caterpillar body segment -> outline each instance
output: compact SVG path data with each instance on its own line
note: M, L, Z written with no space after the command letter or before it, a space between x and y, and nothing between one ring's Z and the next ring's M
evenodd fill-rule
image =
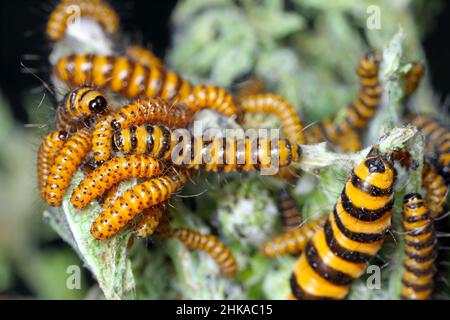
M402 278L402 285L401 298L406 299L423 300L428 299L431 295L433 287L433 280L435 269L434 263L437 255L437 242L432 218L427 209L424 201L419 194L407 194L404 199L402 221L405 234L404 238L405 244L405 256L403 261L404 271Z
M239 107L241 112L248 113L261 112L274 114L279 118L286 136L292 143L304 144L304 138L302 132L303 126L299 117L295 109L288 100L274 94L267 93L265 94L259 94L243 97L240 101Z
M102 26L104 30L111 34L118 32L120 22L117 13L106 2L97 0L62 0L54 9L51 13L47 23L46 32L49 39L53 41L59 41L65 34L68 27L71 23L76 23L77 19L90 19L95 21Z
M133 155L125 157L117 157L110 160L97 168L76 187L72 193L71 202L76 208L83 208L88 205L91 201L101 196L112 187L122 181L131 178L150 178L158 176L163 173L163 164L156 160L148 156L138 155Z
M323 228L316 232L297 261L291 279L291 286L292 294L298 299L344 299L349 292L352 281L360 277L365 270L368 262L379 250L391 225L391 211L393 203L393 187L395 176L392 153L387 156L380 154L378 148L374 147L364 160L353 171L337 201L335 208L328 216Z
M38 151L37 162L37 167L38 187L41 198L45 201L46 187L48 178L50 174L50 171L56 157L63 147L68 137L68 133L64 131L53 131L46 136L42 141Z
M137 214L148 208L158 205L170 199L173 193L182 188L186 181L188 176L187 171L183 171L178 174L174 172L168 175L155 178L139 183L126 191L113 202L107 209L103 211L92 225L91 230L93 237L99 240L110 238L116 234L129 222L135 218Z
M186 228L178 228L173 231L172 236L182 242L187 247L192 250L200 250L212 256L219 266L225 276L232 277L237 273L237 263L235 258L230 249L223 244L217 237L207 234L203 234L194 230Z
M296 228L276 237L265 243L260 247L260 251L262 255L269 258L273 258L284 255L289 254L295 255L298 254L304 250L307 243L314 235L324 225L326 218L321 218L321 219L306 223Z
M90 150L91 148L91 134L87 129L82 129L73 134L66 142L56 158L53 165L50 170L50 172L45 189L45 201L51 206L60 206L64 195L74 174L81 164Z

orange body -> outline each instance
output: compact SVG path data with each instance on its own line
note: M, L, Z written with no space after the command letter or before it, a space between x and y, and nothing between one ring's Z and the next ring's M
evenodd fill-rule
M71 199L72 204L77 208L83 208L88 205L91 201L104 194L105 192L118 183L126 179L133 178L150 178L158 176L163 173L163 165L159 161L147 156L132 155L125 157L117 157L110 160L96 169L77 186L74 190Z
M126 48L126 52L129 57L134 61L147 67L154 68L163 68L164 66L160 59L155 56L154 53L147 49L143 47L139 46L130 46Z
M283 224L284 232L289 232L297 229L301 226L302 220L301 214L298 209L295 201L289 192L289 191L283 188L278 191L278 210L281 216Z
M415 93L423 77L425 70L424 65L418 62L412 62L411 65L411 69L406 73L405 78L405 97L409 97Z
M73 134L66 142L56 158L52 167L51 167L50 172L45 189L45 199L48 204L52 206L59 206L74 174L82 163L91 148L91 135L89 131L85 129L82 129Z
M235 275L237 270L237 263L233 254L228 247L223 244L217 237L207 234L203 234L188 228L178 228L173 231L173 238L177 239L190 249L203 251L212 256L219 266L225 276L231 277Z
M110 238L116 234L129 222L135 218L138 214L146 209L162 203L170 199L173 193L180 189L185 184L187 177L187 172L182 172L178 174L174 171L169 175L151 179L138 184L127 190L112 203L111 205L101 212L100 216L96 219L91 228L91 234L98 240Z
M50 171L56 157L59 153L63 147L66 141L68 136L67 132L63 131L54 131L49 134L43 139L38 151L37 162L37 166L38 186L40 195L43 200L45 200L45 190Z
M250 113L259 112L273 114L277 116L280 119L281 125L285 133L286 138L290 140L292 143L303 144L304 140L302 132L303 127L300 119L295 109L288 100L274 94L267 93L265 94L257 94L244 97L240 100L239 106L241 111L245 113Z
M444 212L444 208L446 204L448 188L443 177L437 173L431 165L425 164L422 177L422 185L426 191L426 205L430 212L432 219L437 217Z
M393 203L393 187L395 176L392 156L381 155L377 147L374 147L365 160L354 169L341 195L338 199L334 209L329 215L323 228L316 232L297 261L291 279L292 295L298 299L344 299L349 292L352 281L360 277L365 270L368 262L379 250L391 225L391 211Z
M159 205L161 206L157 206L145 209L142 213L141 219L134 229L133 231L136 236L141 238L145 238L149 237L154 234L159 225L161 219L165 212L164 206Z

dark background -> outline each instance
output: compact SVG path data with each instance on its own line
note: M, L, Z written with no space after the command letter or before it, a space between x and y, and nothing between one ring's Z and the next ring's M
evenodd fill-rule
M22 59L28 67L33 67L33 61L28 62L23 59L24 54L38 55L41 59L40 64L35 61L34 63L42 67L47 65L46 57L49 51L49 44L45 37L45 25L48 14L54 5L51 0L38 1L28 0L3 1L0 12L1 34L1 48L0 88L13 107L13 113L16 119L22 122L27 122L23 99L31 88L39 86L40 82L31 75L22 73L20 63ZM142 38L144 44L152 44L153 51L159 56L163 56L170 43L170 27L169 18L177 0L138 0L120 1L110 1L120 13L124 31ZM444 5L442 10L436 18L433 26L423 42L430 68L429 72L434 89L443 102L450 92L450 43L449 39L450 25L450 4L444 0ZM45 76L45 69L38 74Z

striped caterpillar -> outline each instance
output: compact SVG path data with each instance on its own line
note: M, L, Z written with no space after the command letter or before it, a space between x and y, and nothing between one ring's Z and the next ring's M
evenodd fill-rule
M194 111L206 108L222 113L226 116L233 116L237 114L237 107L231 95L223 89L213 86L200 86L193 88L189 82L183 79L174 72L155 67L149 67L133 61L126 57L121 57L101 55L72 55L60 59L53 68L53 76L71 85L83 85L87 83L99 88L105 88L129 98L148 97L159 97L166 100L184 103Z
M297 261L291 279L291 288L293 297L300 299L343 299L348 293L353 280L359 278L367 267L367 262L378 252L391 225L391 211L393 203L393 186L395 178L395 171L393 167L393 155L382 155L377 146L374 146L365 159L353 171L336 203L334 210L328 216L323 228L316 232Z
M314 235L320 228L322 228L325 222L325 218L321 218L321 219L310 222L298 227L272 239L261 246L260 249L261 254L269 258L274 258L278 256L289 254L295 255L299 253L304 250L307 243Z
M431 296L433 285L433 278L435 271L434 264L437 254L437 242L432 219L428 211L422 198L419 194L407 194L404 199L402 219L403 227L405 231L405 256L403 261L404 271L402 278L402 284L401 299L417 299L422 300L427 299Z
M423 77L425 70L424 65L418 62L413 62L412 61L410 70L406 73L405 78L405 97L409 97L415 93L420 83L420 82Z
M47 25L47 30L46 32L49 39L53 41L59 41L64 35L68 26L77 19L89 18L99 23L107 32L112 34L117 32L119 28L119 19L116 12L105 2L98 0L62 0L54 9L51 13Z
M38 187L41 198L45 201L46 187L48 178L50 174L51 168L53 164L56 157L59 153L63 147L68 137L68 133L64 131L54 131L47 135L42 141L38 151L37 161L37 165Z
M233 277L237 271L237 263L230 249L223 244L217 237L207 234L203 234L188 228L178 228L173 231L172 237L181 241L184 245L190 249L203 251L211 255L220 267L224 275L228 277Z
M299 160L302 152L300 145L292 144L286 139L280 139L273 142L268 139L258 139L214 138L194 137L189 141L180 141L175 132L164 126L145 125L137 127L133 126L116 132L113 138L113 149L124 153L149 154L159 159L170 160L175 164L196 169L201 168L206 171L246 171L270 168L276 165L281 168Z

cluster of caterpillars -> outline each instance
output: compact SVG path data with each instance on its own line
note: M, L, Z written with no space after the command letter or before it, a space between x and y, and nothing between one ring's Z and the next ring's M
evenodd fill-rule
M262 92L262 86L244 88L235 94L219 87L206 85L194 85L166 67L151 51L139 46L129 46L120 51L125 54L107 55L92 53L70 55L60 58L52 67L52 77L67 86L67 93L57 106L54 131L43 138L38 153L38 179L40 196L51 206L60 206L76 171L80 168L86 177L73 190L70 201L75 208L82 209L94 201L101 202L101 211L91 227L91 235L100 241L113 237L122 230L143 238L156 235L161 239L173 238L182 241L188 248L206 251L216 260L224 275L233 277L239 268L232 253L217 237L185 228L171 229L166 204L198 171L230 172L257 171L273 165L271 156L276 155L279 172L277 179L295 179L291 165L302 159L301 145L327 141L339 152L354 152L362 149L360 135L378 110L383 92L383 87L378 75L382 56L381 52L371 52L361 59L357 69L361 87L357 97L345 109L340 122L327 119L303 132L303 125L295 109L289 101L275 94ZM342 299L347 296L352 282L364 272L370 259L379 251L391 226L395 178L394 161L411 168L402 152L381 152L375 145L367 156L352 172L332 211L317 221L302 221L301 216L287 189L280 192L280 210L285 226L283 234L262 245L261 253L270 258L285 254L299 255L291 279L292 299ZM427 148L426 163L423 175L424 198L419 194L409 194L404 198L403 221L406 242L402 297L406 299L425 299L431 296L437 243L433 222L444 210L449 180L450 146L450 128L426 115L408 115L410 120L426 136ZM230 139L195 137L188 139L182 152L175 151L180 140L176 129L188 130L195 113L208 108L243 125L244 116L256 112L277 115L285 135L275 142L267 139L234 138ZM50 40L56 42L64 38L70 17L67 6L79 5L81 18L95 21L110 35L118 34L121 22L113 8L102 0L63 0L56 7L48 20L47 33ZM405 78L405 96L409 99L417 89L424 70L421 64L414 63ZM113 106L104 95L107 91L130 99L125 106ZM119 183L132 178L137 179L138 183L119 194ZM212 156L206 164L197 161L207 150Z

